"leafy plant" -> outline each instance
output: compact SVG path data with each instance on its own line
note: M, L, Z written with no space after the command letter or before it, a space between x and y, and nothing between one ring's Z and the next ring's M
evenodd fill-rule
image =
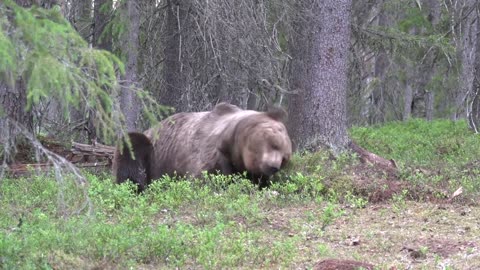
M327 226L331 224L336 218L341 216L345 213L342 210L338 209L338 206L334 204L329 202L325 207L321 216L320 217L322 225L321 230L325 230Z

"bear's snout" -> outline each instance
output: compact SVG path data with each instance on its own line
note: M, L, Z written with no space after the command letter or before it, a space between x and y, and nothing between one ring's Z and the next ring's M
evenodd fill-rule
M272 175L274 174L280 170L280 167L269 166L267 172L271 175Z
M281 153L277 151L272 151L274 152L267 152L263 154L262 160L259 167L261 171L262 174L266 176L271 176L277 172L281 169L282 161L283 158Z
M276 166L267 166L266 171L265 169L265 174L269 176L273 175L274 174L280 170L280 168Z

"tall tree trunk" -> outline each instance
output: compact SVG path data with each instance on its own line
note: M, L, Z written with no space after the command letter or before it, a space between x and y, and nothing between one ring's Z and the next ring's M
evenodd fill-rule
M472 85L470 88L469 94L468 109L467 114L470 127L477 133L480 133L480 31L477 30L480 29L480 17L479 12L476 12L476 32L474 45L473 68L473 76ZM480 8L480 4L477 4L477 8Z
M467 94L472 92L473 81L474 77L475 49L477 41L478 24L475 23L478 17L478 11L476 11L478 4L476 0L466 0L462 6L462 11L459 15L461 21L459 22L461 39L456 45L458 52L459 58L461 58L462 68L460 76L459 85L455 100L454 110L451 116L451 120L456 120L465 115L465 103Z
M186 1L176 0L169 0L168 2L165 34L166 40L164 52L165 56L165 67L163 70L163 75L165 83L165 87L160 96L160 103L164 105L173 107L178 111L183 111L185 105L182 101L182 93L186 91L185 87L187 84L183 77L182 54L182 26L185 16L185 9Z
M102 49L110 51L112 50L112 45L111 38L110 34L103 33L107 24L110 19L110 12L112 8L112 0L95 0L94 5L94 27L92 43L93 46Z
M385 122L385 92L385 76L389 65L389 61L388 57L384 48L380 48L380 49L375 58L374 71L374 75L376 83L376 87L372 92L372 104L369 123L373 124L381 122ZM384 2L383 0L379 2L380 9L377 20L377 25L380 27L387 27L387 17L385 9L383 7Z
M407 121L415 112L415 99L418 95L415 86L415 80L418 73L418 69L417 65L410 63L407 61L401 64L401 65L404 70L406 75L404 89L404 95L403 100L404 104L403 107L404 109L402 115L402 120ZM418 35L418 31L417 27L414 27L409 30L409 35Z
M384 49L380 49L380 51L376 57L375 61L374 74L377 82L376 89L372 93L372 100L373 102L372 107L373 111L371 114L371 118L370 123L373 124L381 122L385 122L385 92L384 94L385 88L385 78L386 70L388 66L388 58Z
M71 11L69 15L68 19L72 24L72 25L81 36L87 41L91 42L92 38L92 24L93 24L92 20L91 9L93 0L77 0L71 2Z
M419 80L418 85L418 92L424 96L425 106L425 116L428 121L430 121L433 119L434 109L434 89L427 89L428 84L436 72L436 61L438 52L435 50L428 50L421 65ZM425 0L423 4L425 8L428 13L427 18L434 28L437 25L440 19L441 8L439 0Z
M426 117L427 121L432 121L434 116L434 92L431 90L430 90L425 93L426 112Z
M14 158L15 152L14 154L15 147L18 142L19 132L15 126L11 124L12 121L21 126L30 132L34 132L33 125L33 116L32 112L27 110L27 89L25 79L20 77L17 78L13 77L10 83L2 78L0 81L0 146L0 162L6 161L9 162ZM16 4L23 7L29 7L37 2L30 0L15 0ZM46 4L50 4L50 2L46 0ZM1 77L5 74L0 74Z
M121 91L120 103L126 122L127 129L134 132L137 128L137 121L140 113L139 108L140 108L138 99L135 94L135 89L137 85L137 72L138 50L139 49L138 38L140 23L138 0L130 0L126 2L128 25L128 30L126 36L124 52L126 52L127 58L125 73L126 86Z
M293 97L289 103L290 118L289 127L293 140L299 149L313 150L322 144L331 147L335 153L346 149L349 142L347 131L346 102L348 59L350 40L350 24L351 0L325 0L323 1L314 1L306 10L312 10L307 21L304 17L297 26L297 30L305 36L294 38L291 46L293 57L293 62L291 78L294 89L300 89L301 93Z
M403 121L407 121L411 116L412 107L413 97L413 90L411 85L407 80L405 84L404 97L404 105L403 116Z
M13 137L17 134L12 134L13 130L3 118L6 117L20 124L33 133L33 117L32 112L26 110L27 100L27 92L26 83L23 78L14 78L14 82L9 83L0 79L0 118L2 119L0 123L1 136L6 135L2 132L8 132L9 136ZM35 0L15 0L16 4L23 7L29 7L36 4L49 7L57 2L53 0L33 1Z

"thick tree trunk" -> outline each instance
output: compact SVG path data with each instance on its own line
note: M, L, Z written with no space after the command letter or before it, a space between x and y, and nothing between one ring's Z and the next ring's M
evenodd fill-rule
M182 22L184 22L185 14L185 1L175 0L169 0L168 2L165 34L166 40L164 52L165 58L163 74L165 85L165 89L162 89L162 92L160 96L160 103L174 108L178 111L182 111L186 109L182 99L182 93L188 90L186 88L187 83L184 78L182 62L182 48L183 44L182 35Z
M348 59L350 40L350 12L352 1L348 0L335 1L330 0L312 2L310 9L312 17L297 25L304 36L293 39L292 47L292 53L294 57L291 78L294 89L299 89L301 93L293 97L289 103L289 110L291 115L289 123L289 129L295 143L299 149L312 150L323 144L332 148L335 153L346 149L349 142L347 131L346 102Z
M21 131L17 128L20 127L30 132L33 132L33 116L32 112L26 110L27 98L26 86L23 79L18 79L14 86L0 80L0 165L4 162L10 163L15 160L16 151L16 147L21 141ZM1 167L0 169L0 175L1 173Z
M472 92L472 89L474 77L475 47L477 44L477 33L480 29L477 29L478 25L476 22L478 15L474 7L479 5L475 0L465 0L462 11L459 17L465 19L459 23L460 28L461 40L456 45L460 59L461 57L462 69L460 76L459 85L456 95L454 107L454 110L451 116L451 120L456 120L465 115L465 103L467 95Z
M26 86L23 79L18 79L14 85L10 85L4 82L0 82L0 116L7 117L25 127L28 131L33 131L33 117L31 112L26 110L27 100ZM0 130L7 131L6 126L2 126ZM11 134L8 130L9 134Z
M0 142L4 143L8 139L14 138L16 135L15 128L10 125L6 118L16 122L21 125L29 131L33 133L33 116L31 112L26 110L27 100L27 93L26 84L23 78L15 78L13 82L7 82L3 80L0 80ZM15 0L16 4L23 7L29 7L38 2L31 0ZM49 5L51 1L41 1L39 4L45 3Z
M127 130L132 131L137 130L137 121L140 113L139 108L140 108L138 99L135 94L135 89L137 85L137 76L138 46L138 36L140 23L140 19L138 7L138 1L131 0L126 2L127 7L128 29L126 37L124 51L126 52L127 56L125 75L126 86L121 91L120 103L126 122Z
M475 43L473 60L473 80L469 95L468 109L467 114L470 126L476 133L480 133L480 31L477 31L475 38L476 39ZM477 16L476 23L476 28L480 30L480 16L476 12Z

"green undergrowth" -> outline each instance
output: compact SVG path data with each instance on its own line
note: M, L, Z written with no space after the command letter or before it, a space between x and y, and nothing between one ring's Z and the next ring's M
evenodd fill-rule
M281 192L299 200L306 198L316 198L322 200L326 199L337 202L342 202L350 198L355 199L357 192L355 186L354 179L351 175L351 171L358 163L356 156L349 153L344 153L334 158L329 151L320 150L314 153L296 154L292 157L290 164L283 171L278 174L272 182L271 188Z
M469 129L466 121L435 120L430 122L420 119L413 119L406 122L392 122L381 126L365 127L355 127L350 130L351 138L361 146L382 157L395 160L401 171L401 178L422 186L441 187L451 193L461 187L466 194L474 195L480 192L480 168L480 137Z
M396 161L400 169L399 178L391 179L371 166L360 163L355 155L345 154L335 157L326 151L294 156L288 167L277 175L269 188L260 190L249 181L239 176L205 175L202 180L179 179L166 177L153 182L143 194L137 194L132 183L114 184L110 174L96 174L86 173L88 186L81 186L70 176L59 179L51 175L34 175L29 177L0 179L0 269L191 269L286 269L297 268L308 269L321 258L335 257L358 259L350 250L353 246L337 246L339 242L349 242L350 232L337 231L342 221L365 218L373 235L379 219L384 220L386 214L403 216L409 213L409 190L400 190L385 203L386 210L378 213L379 217L371 216L368 189L359 190L359 186L373 184L379 179L412 183L419 187L429 187L452 192L461 186L464 190L458 198L476 198L479 190L478 138L470 132L464 122L434 121L430 123L418 120L405 123L394 123L378 127L351 129L351 136L361 146L379 155ZM382 255L377 261L381 262L389 258ZM390 254L393 261L397 254ZM363 211L369 214L363 218ZM388 229L378 228L382 232Z
M478 155L480 152L480 137L469 130L466 121L435 120L430 122L420 119L413 119L406 122L392 122L381 126L367 127L355 127L350 130L351 137L360 145L368 150L388 159L393 159L408 166L421 166L432 167L446 163L458 165L464 165L478 160Z
M133 185L129 183L117 185L112 182L110 176L96 176L89 174L88 198L71 178L58 183L53 176L38 176L26 178L0 180L0 265L5 269L79 269L116 266L137 268L146 265L162 268L191 267L206 269L241 267L251 268L261 265L268 267L289 266L297 255L298 237L288 237L285 232L268 229L268 216L272 210L287 205L303 205L318 199L318 211L326 210L316 218L323 230L342 214L337 204L320 200L314 192L301 197L281 188L260 190L249 181L237 176L209 176L201 181L166 178L157 180L142 194L137 194ZM91 208L85 207L85 201L89 201Z

